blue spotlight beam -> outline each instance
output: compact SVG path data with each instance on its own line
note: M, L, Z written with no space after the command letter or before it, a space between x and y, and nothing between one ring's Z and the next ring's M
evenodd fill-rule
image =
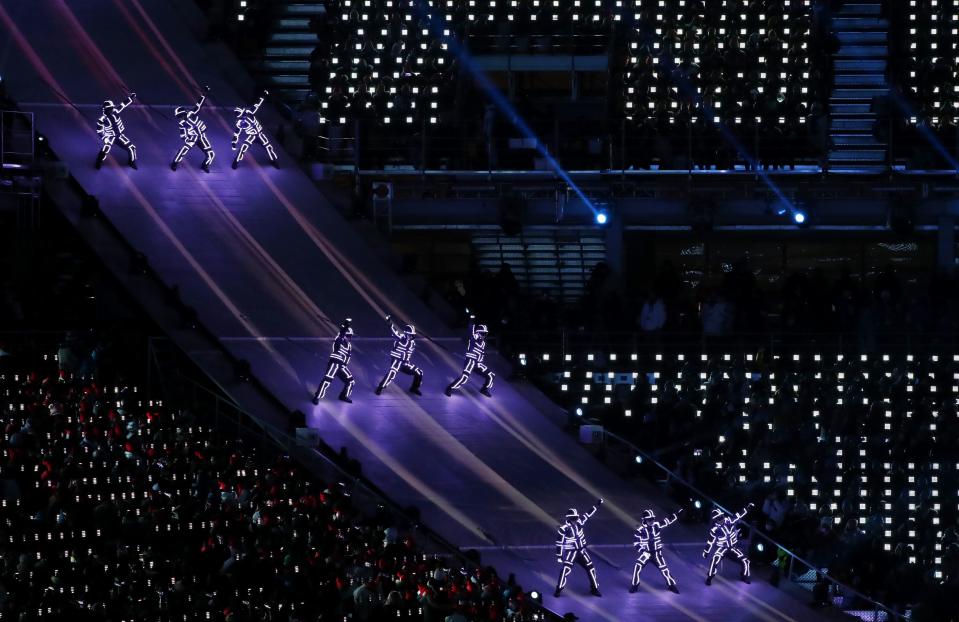
M915 127L930 146L931 146L940 154L953 170L959 171L959 161L949 151L935 135L926 124L917 123ZM908 100L894 89L889 89L890 100L897 105L908 118L919 116L908 101ZM945 110L942 114L949 114Z
M477 84L492 102L520 133L534 142L536 149L556 174L560 176L591 211L596 218L599 210L545 147L542 142L504 95L490 81L483 70L478 67L467 50L452 37L453 28L447 23L445 16L432 13L426 3L421 1L417 6L420 13L427 18L435 35L446 44L452 53L475 80ZM437 15L442 23L441 27L437 27Z
M598 218L599 210L542 144L538 137L508 100L490 81L483 70L476 65L468 51L451 36L453 29L446 20L445 15L433 13L428 5L421 0L416 6L421 16L426 17L435 35L447 45L449 49L493 103L525 137L533 140L537 150L551 167L569 186L574 192L594 214L594 218ZM700 95L687 80L676 80L676 85L691 97L697 104L702 114L706 114L707 121L715 125L723 137L756 172L757 176L772 193L789 208L790 213L795 213L796 209L792 202L759 166L758 160L751 155L736 137L725 125L714 120L717 116L712 108L708 108ZM660 63L660 71L669 63Z
M723 137L750 166L755 171L757 176L764 184L788 209L792 214L796 211L794 205L769 176L765 171L761 170L759 161L750 154L731 130L723 123L716 121L718 117L714 108L707 105L695 88L685 79L679 79L674 81L677 87L682 90L695 101L701 113L705 115L707 122L715 126ZM658 58L663 59L662 54ZM660 64L661 69L664 64Z

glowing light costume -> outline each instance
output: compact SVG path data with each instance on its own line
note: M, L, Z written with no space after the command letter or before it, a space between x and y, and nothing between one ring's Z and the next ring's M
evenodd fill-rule
M416 395L422 395L420 389L423 378L423 373L421 369L411 363L411 359L415 348L415 342L416 336L415 327L409 324L405 325L404 330L399 332L393 323L391 316L385 316L395 339L390 354L391 366L374 392L378 395L394 381L398 372L413 376L410 392Z
M638 526L634 535L634 546L637 550L638 556L634 566L630 593L636 592L640 582L640 575L645 565L652 558L663 576L669 590L678 593L676 582L672 576L662 553L662 530L678 520L678 515L681 511L657 521L652 510L646 510L643 516L642 523Z
M136 147L125 134L125 126L120 115L124 109L131 105L137 94L132 92L125 102L117 105L110 99L103 102L101 115L98 119L96 132L101 138L102 146L97 158L95 166L99 170L115 142L119 142L128 152L129 156L128 165L134 169L138 168L136 161Z
M565 523L558 527L559 538L556 542L556 549L557 560L562 566L554 596L559 597L566 586L568 577L572 570L573 565L577 563L585 569L589 577L590 587L590 593L596 596L601 596L598 586L596 572L587 545L584 528L587 522L597 511L598 507L594 505L590 512L581 514L573 507L568 510ZM596 505L602 505L604 499L599 499Z
M741 577L744 582L750 583L750 562L748 558L737 546L741 536L737 523L749 512L753 506L752 502L739 513L732 517L726 514L719 508L714 509L712 513L712 525L709 532L709 538L706 548L703 552L703 558L707 558L712 551L712 556L706 580L706 585L711 585L712 579L718 571L718 566L727 553L731 553L742 565Z
M232 164L232 168L236 169L250 147L258 139L265 149L272 164L278 167L278 158L273 148L265 134L262 126L255 116L265 100L265 96L269 94L266 90L264 94L251 108L236 107L234 112L237 114L236 127L231 144L231 149L236 150L241 137L243 141Z
M470 338L468 347L465 357L464 367L461 376L446 388L445 393L448 397L452 396L453 391L457 390L468 382L470 376L474 369L478 370L486 379L484 385L480 391L485 396L492 397L490 390L492 386L495 375L484 363L486 343L485 339L488 332L487 326L482 324L474 324L475 316L470 316Z
M195 110L184 107L178 107L173 111L178 123L181 138L184 143L171 164L171 169L175 171L180 163L189 151L198 143L206 158L201 166L205 172L210 173L210 167L216 155L206 134L207 125L198 117L201 108L205 101L207 95L203 95L195 105ZM208 87L204 90L209 91Z
M325 398L326 393L335 378L339 377L344 386L339 396L340 400L352 404L351 396L355 382L354 378L349 369L349 364L352 352L352 346L351 339L354 333L351 324L352 320L348 318L340 325L338 334L334 341L325 376L313 397L312 401L314 405L318 404L320 399Z

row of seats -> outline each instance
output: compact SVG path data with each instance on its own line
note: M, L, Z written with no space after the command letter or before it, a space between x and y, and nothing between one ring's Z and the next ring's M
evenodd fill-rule
M891 58L896 59L895 67L900 67L902 82L905 91L914 100L917 109L907 115L915 124L917 115L929 121L936 116L959 117L959 12L959 4L954 0L910 0L906 6L897 7L892 17L898 21L903 20L904 38L892 51ZM901 52L905 62L899 61L897 52Z
M329 0L325 18L315 24L320 43L311 57L310 82L318 98L323 121L339 125L357 117L367 117L383 125L410 125L442 123L452 100L457 65L451 45L482 49L482 34L489 29L513 31L517 24L541 23L543 32L566 33L566 23L581 24L584 31L617 37L611 58L626 58L626 67L613 77L622 81L620 114L637 122L660 113L660 108L671 114L694 108L709 122L742 123L744 118L775 124L803 123L823 90L811 49L810 0L786 0L770 3L725 0L713 3L678 0L632 0L628 2L537 0L481 3L465 0L444 0L424 9L411 0Z
M781 157L773 152L784 149L792 156L821 152L822 144L809 144L818 129L809 116L822 114L830 89L825 76L828 57L815 46L810 1L689 3L684 0L659 0L654 8L637 6L636 21L626 30L627 58L621 73L623 115L638 131L639 138L667 133L694 144L714 138L715 147L706 153L693 154L694 164L723 165L738 159L739 153L729 158L716 151L735 141L747 152L765 152L774 165ZM725 132L743 134L736 141L711 136L717 127L729 128ZM768 138L775 139L769 146L756 143Z
M882 98L872 106L878 117L875 135L884 138L890 134L894 160L905 160L911 169L956 169L955 154L959 120L959 4L954 0L911 0L906 3L888 2L886 11L890 24L889 64L887 74L892 90L887 102Z
M355 118L369 118L383 125L420 125L424 120L436 125L447 110L440 89L447 88L455 74L455 64L444 38L449 32L440 15L422 9L421 4L412 0L331 0L326 3L325 18L318 21L315 28L320 42L310 58L310 83L319 100L321 122L342 125Z

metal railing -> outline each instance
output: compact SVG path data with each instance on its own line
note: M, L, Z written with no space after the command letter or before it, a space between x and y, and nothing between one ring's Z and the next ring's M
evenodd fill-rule
M889 332L877 334L874 339L864 341L858 334L844 332L811 332L793 331L735 332L721 336L710 336L697 332L662 332L653 334L636 332L584 332L575 330L534 331L518 331L501 339L500 349L515 359L524 357L530 367L545 368L561 364L567 355L592 352L596 355L653 352L665 355L672 353L731 354L756 354L763 351L768 357L784 353L800 353L828 355L842 354L871 355L918 352L950 353L959 348L959 332ZM548 361L540 360L543 353L559 357ZM629 364L629 359L618 359L615 364Z
M324 123L309 138L313 148L306 147L306 156L326 163L354 163L364 170L388 170L399 166L418 171L435 169L497 171L552 170L543 155L544 150L566 170L601 170L624 175L635 170L654 170L692 173L712 171L750 173L800 170L817 174L825 169L829 142L809 131L785 139L757 126L745 127L736 134L747 148L743 154L732 147L716 132L696 127L651 133L626 120L611 121L609 129L593 131L567 124L533 128L539 138L535 143L518 136L485 134L479 119L466 120L457 125L446 122L435 124L417 116L411 124L396 118L388 125L376 119L366 119L361 124L349 117L345 123ZM583 142L593 145L592 151L583 151Z
M0 166L25 166L33 163L35 155L35 133L34 114L30 112L0 110Z
M834 606L844 611L855 611L857 616L866 622L906 621L909 614L899 612L871 598L831 576L827 570L805 559L765 533L754 524L743 519L742 524L749 529L749 539L759 538L777 553L778 568L788 580L807 588L820 579L828 584L828 600ZM604 429L603 434L603 448L607 456L611 449L629 454L625 464L635 464L635 456L641 456L643 464L651 465L664 476L666 485L681 488L685 491L684 499L698 498L730 514L735 514L737 510L728 508L672 470L661 463L655 457L616 434Z

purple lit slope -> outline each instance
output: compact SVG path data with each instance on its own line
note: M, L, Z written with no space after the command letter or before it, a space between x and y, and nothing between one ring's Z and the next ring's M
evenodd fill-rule
M402 503L419 505L425 522L461 547L483 547L483 559L505 573L514 571L522 584L549 593L545 601L559 611L575 611L583 620L707 620L788 622L820 618L800 600L758 578L750 587L739 583L731 563L711 589L703 586L702 530L679 526L668 534L668 555L682 594L665 593L655 568L649 567L640 593L626 594L632 566L631 537L635 519L645 507L667 510L657 489L620 480L558 429L563 415L536 393L497 381L494 401L482 398L473 385L451 400L441 390L460 371L462 343L371 253L277 144L283 169L264 168L265 156L256 146L237 172L229 169L232 106L241 100L190 31L198 26L189 3L178 0L0 0L0 35L6 55L2 73L13 96L38 115L39 129L85 189L99 198L101 209L148 259L166 283L177 284L186 303L196 308L202 322L251 363L253 372L290 408L302 409L332 447L344 446L364 463L364 472ZM598 495L608 499L590 528L604 599L587 597L585 576L576 568L566 595L557 603L550 597L558 568L552 550L555 522L569 506L591 504ZM437 341L421 340L417 358L426 375L423 398L414 399L404 391L410 380L404 376L379 399L371 392L385 368L389 340L382 316L391 311ZM355 319L357 388L352 407L331 400L315 408L307 401L322 373L335 324L348 314ZM124 113L128 131L141 152L139 172L120 166L126 154L117 147L102 172L92 168L98 145L92 132L100 101L123 96L123 83L139 94L141 103ZM210 84L212 109L203 111L217 155L211 175L198 171L201 154L193 151L176 174L167 168L179 145L171 107L194 102L198 85ZM502 380L508 372L503 361L492 361ZM79 111L63 102L53 88L77 104ZM263 115L270 133L277 123Z

